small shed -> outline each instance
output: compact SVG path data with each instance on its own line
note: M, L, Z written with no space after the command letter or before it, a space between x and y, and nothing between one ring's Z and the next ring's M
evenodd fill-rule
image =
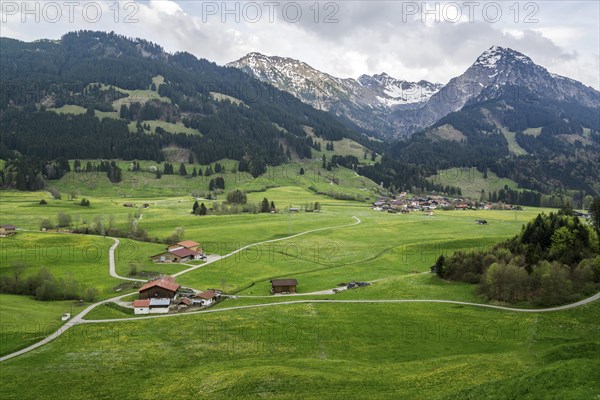
M272 290L271 290L273 294L284 293L296 293L298 283L296 279L274 279L270 281L272 286Z
M160 278L153 281L148 282L141 287L138 292L139 292L140 299L160 298L164 299L165 298L170 299L174 298L180 285L176 283L174 279L169 277L164 278Z
M217 294L213 291L207 291L196 294L193 301L195 304L199 304L203 306L207 306L213 304L217 298Z
M145 299L141 300L136 300L133 302L134 314L137 315L149 314L150 312L150 299Z

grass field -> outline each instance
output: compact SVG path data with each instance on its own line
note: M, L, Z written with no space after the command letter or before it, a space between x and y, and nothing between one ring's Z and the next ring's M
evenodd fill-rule
M462 191L462 195L468 197L475 199L479 199L481 194L481 190L485 191L487 200L487 194L491 191L497 191L506 187L514 190L518 188L517 183L507 178L499 178L496 174L491 171L487 172L488 177L484 178L482 173L473 167L471 168L454 168L445 170L441 170L435 175L427 177L432 182L446 186L453 186L460 187Z
M447 305L308 304L236 311L219 314L77 326L42 350L4 363L0 372L2 398L147 398L150 385L153 397L238 399L273 398L290 399L355 398L359 399L506 398L532 399L547 398L575 399L594 398L597 394L598 345L597 304L556 314L528 315ZM160 365L160 373L151 373L153 368L140 367Z
M55 113L62 114L76 114L74 115L84 114L87 110L83 107L75 105L65 105L59 108L49 108L48 111L57 112Z
M516 140L516 133L509 131L505 128L501 128L502 133L505 138L507 142L509 151L510 153L518 156L521 155L528 155L527 151L518 144ZM530 131L532 135L535 135L535 131Z
M157 127L160 127L166 131L175 134L179 133L183 133L197 135L201 134L198 130L186 127L183 123L179 122L175 123L169 123L164 121L158 120L148 120L143 123L150 125L150 133L155 133ZM129 131L132 132L137 132L136 122L131 121L128 125Z
M337 186L314 171L298 176L299 163L274 170L257 179L237 179L234 174L226 175L227 188L249 189L248 201L273 200L281 210L319 201L323 207L320 213L191 216L192 198L186 190L202 189L207 182L172 175L144 186L137 181L144 173L132 175L131 180L114 186L98 178L90 188L78 173L56 183L64 198L53 201L47 192L2 192L0 223L13 223L21 229L14 237L0 239L1 274L9 273L12 261L26 262L26 275L44 266L58 277L69 277L100 290L99 299L127 293L114 291L121 281L108 275L108 249L114 242L109 238L38 231L41 218L55 219L59 211L72 214L77 224L93 223L102 215L105 223L124 228L138 210L137 223L153 237L165 238L177 227L185 228L184 238L198 241L208 254L226 254L245 245L321 228L331 228L268 244L259 245L177 277L180 284L198 289L219 288L241 296L218 303L215 313L77 325L52 342L25 355L3 362L0 369L0 398L16 398L139 398L158 397L212 399L298 398L523 399L555 398L578 399L598 397L600 346L597 303L564 312L529 314L446 304L315 303L228 310L224 308L307 299L365 300L406 299L443 299L482 303L471 284L445 282L427 271L440 254L483 248L515 235L525 223L545 209L527 208L522 211L436 211L432 218L418 212L404 215L372 211L367 202L337 200L314 193L333 186L341 192L375 194L366 188L371 184L347 169L340 169ZM61 325L60 314L69 311L74 302L39 302L23 296L0 295L1 353L6 354L33 343ZM133 264L138 271L173 274L190 266L153 264L148 257L163 250L165 245L122 239L115 255L117 273L127 277ZM266 297L271 277L297 278L299 294L335 288L341 282L370 281L373 285L332 295L311 294L297 297ZM101 305L86 316L86 321L131 317L116 306ZM82 207L66 197L74 189L91 201L91 207ZM145 209L122 207L125 202L151 205ZM478 191L483 178L477 177L470 190ZM482 217L490 223L484 227L473 222ZM34 326L31 336L20 333ZM43 197L49 205L38 205Z
M32 344L49 335L62 325L61 317L63 313L77 314L82 308L77 301L58 301L40 302L26 296L0 294L0 355L8 354Z

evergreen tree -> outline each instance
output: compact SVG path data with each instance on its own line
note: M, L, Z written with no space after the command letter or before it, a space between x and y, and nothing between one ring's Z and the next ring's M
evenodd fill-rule
M269 211L269 206L270 206L269 202L267 198L263 198L261 206L261 213L268 213Z
M182 176L187 176L187 171L184 163L180 163L179 171L179 175Z

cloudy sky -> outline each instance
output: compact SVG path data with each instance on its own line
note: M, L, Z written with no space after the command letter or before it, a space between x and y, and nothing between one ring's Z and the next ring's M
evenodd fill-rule
M457 1L453 2L393 1L267 1L245 2L152 0L148 1L33 1L27 2L1 0L0 5L0 35L28 41L43 38L58 39L65 32L82 29L111 31L156 42L170 52L185 51L221 64L235 60L252 51L296 58L337 77L348 77L385 72L395 77L414 81L423 79L444 83L454 76L461 74L482 52L493 45L509 47L522 52L552 72L571 77L595 88L600 89L600 1Z

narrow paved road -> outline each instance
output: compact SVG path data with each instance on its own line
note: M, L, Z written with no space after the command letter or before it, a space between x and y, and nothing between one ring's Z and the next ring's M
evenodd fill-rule
M130 278L121 276L116 273L115 252L116 248L119 246L120 242L118 238L111 238L114 240L114 244L109 248L109 272L111 276L119 279L131 281L142 282L146 282L146 280L140 279Z
M582 306L600 299L600 293L575 303L561 306L542 309L523 309L475 303L448 300L426 299L397 299L349 300L314 299L298 300L240 306L222 308L176 314L166 314L150 316L97 320L84 320L80 323L105 323L123 321L131 321L145 319L165 318L198 314L215 313L255 308L272 307L282 305L289 305L314 303L343 303L354 304L358 303L367 304L388 303L388 304L411 303L434 303L451 304L496 309L506 311L526 313L539 313L560 311Z

